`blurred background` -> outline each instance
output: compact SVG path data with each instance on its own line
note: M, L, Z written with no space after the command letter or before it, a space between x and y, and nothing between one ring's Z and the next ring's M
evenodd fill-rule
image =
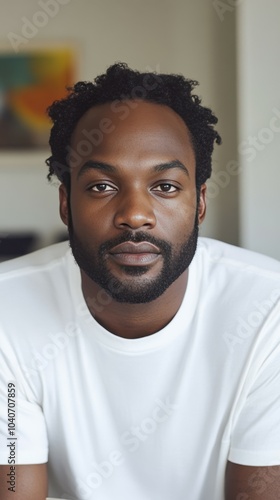
M126 61L133 69L180 73L201 83L196 92L203 98L203 104L212 108L219 119L218 129L223 139L223 145L216 148L213 159L213 177L208 183L208 212L200 234L267 254L280 260L279 194L280 180L280 70L279 60L280 46L280 3L273 0L145 0L22 0L0 0L1 15L0 22L0 259L4 260L63 239L66 233L58 214L58 182L47 183L45 159L50 155L47 144L48 124L44 116L44 107L63 94L65 84L78 80L91 80L116 61Z

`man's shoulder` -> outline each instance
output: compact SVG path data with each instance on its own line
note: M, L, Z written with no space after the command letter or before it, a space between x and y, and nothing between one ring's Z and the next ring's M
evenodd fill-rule
M69 251L69 242L64 242L56 244L44 248L23 256L0 263L0 283L10 279L19 278L25 276L27 277L35 273L40 273L41 271L45 271L62 263Z
M205 262L208 262L209 266L217 266L231 270L236 272L241 271L246 273L279 279L280 275L280 261L265 255L229 244L221 241L203 237L199 237L197 250L198 258L204 259Z

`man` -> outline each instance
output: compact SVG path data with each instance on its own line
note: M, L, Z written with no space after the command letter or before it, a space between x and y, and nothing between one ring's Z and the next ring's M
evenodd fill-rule
M280 264L272 259L213 240L198 237L198 228L205 216L206 179L210 176L213 145L221 140L214 127L217 120L192 92L196 83L180 76L139 73L117 63L92 83L79 82L64 100L54 103L48 111L54 123L50 138L49 179L55 174L60 181L60 215L68 228L71 251L64 242L1 266L1 445L1 500L41 500L47 496L83 500L234 500L273 500L280 497L280 355L279 328Z

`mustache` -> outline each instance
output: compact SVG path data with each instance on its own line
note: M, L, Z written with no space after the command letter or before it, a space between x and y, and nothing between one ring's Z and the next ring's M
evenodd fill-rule
M110 250L117 245L126 242L140 243L141 242L148 242L158 247L163 254L167 254L171 252L171 245L167 242L163 240L157 238L145 232L141 231L134 233L130 231L126 231L119 236L113 239L107 241L100 245L99 254L102 255Z

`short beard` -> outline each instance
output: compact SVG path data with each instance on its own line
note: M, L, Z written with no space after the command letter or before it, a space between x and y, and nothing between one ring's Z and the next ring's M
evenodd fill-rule
M138 304L151 302L163 294L170 286L189 266L194 256L196 250L199 230L198 219L198 209L196 213L194 227L184 243L176 250L166 241L155 238L149 234L141 231L136 233L129 231L125 231L120 237L108 241L100 246L97 256L92 255L91 249L79 240L74 230L72 222L71 212L69 212L69 223L68 228L70 245L72 250L73 255L80 269L92 280L103 289L116 301L121 303ZM126 282L125 278L121 281L112 274L107 268L105 255L115 246L126 241L135 242L139 242L146 241L155 245L160 249L163 265L162 269L158 276L154 279L145 279L137 280L137 277L143 275L149 270L149 266L121 266L124 273L130 276L135 276L135 280L132 284L131 279Z

